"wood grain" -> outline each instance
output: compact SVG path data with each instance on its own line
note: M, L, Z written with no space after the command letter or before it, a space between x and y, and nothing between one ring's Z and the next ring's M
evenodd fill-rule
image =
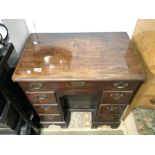
M142 67L137 58L137 56L128 36L126 32L100 32L98 33L45 33L31 34L26 44L21 57L14 72L12 79L20 84L21 88L25 91L40 117L43 125L49 122L57 121L55 123L59 123L66 126L69 120L69 112L66 111L76 110L77 106L81 110L97 111L96 116L93 116L92 126L97 126L97 124L110 124L116 128L119 124L119 120L124 108L129 102L134 92L145 78L145 75ZM87 106L87 102L79 101L73 105L65 103L70 99L72 99L70 95L81 95L79 94L95 96ZM41 98L47 95L47 99L42 99L36 105L36 94L41 95ZM118 109L110 113L105 109L105 105L109 108L118 107ZM55 100L54 99L58 101L58 104L54 105L47 102ZM99 110L99 103L103 104ZM53 92L53 95L48 94L47 92ZM119 94L123 95L119 99ZM61 121L61 117L65 119ZM59 116L54 115L59 113ZM100 97L103 92L102 98ZM54 98L54 94L57 96ZM65 110L64 107L68 107Z
M37 113L40 114L61 114L60 110L59 109L58 105L34 105L34 107Z
M51 82L53 81L49 82L41 81L37 82L33 81L23 82L19 82L19 84L23 90L30 92L47 91L56 90L54 91L61 90L74 90L72 89L78 90L82 90L80 89L86 90L91 89L96 90L96 89L100 90L103 89L105 91L135 91L139 86L141 82L136 80L127 81L121 80L123 81L114 80L116 81L83 81L86 82L86 86L78 87L71 86L71 82L73 82L74 81L64 82L56 82L58 81ZM37 89L37 90L32 87L33 84L37 84L35 83L41 84L41 85L40 89ZM125 87L120 87L115 84L120 84L118 83L123 83L128 85Z
M99 107L99 111L98 109L97 114L122 114L122 113L124 110L126 106L124 105L120 105L122 104L117 105L113 104L114 105L110 105L106 104L108 105L104 104L106 105L101 104Z
M62 117L63 116L56 114L58 115L52 114L53 115L49 114L51 115L39 115L41 122L60 122L64 121Z
M31 34L23 51L23 53L18 63L15 71L12 78L15 81L49 81L84 80L116 80L114 79L121 80L144 80L144 74L140 64L139 63L130 44L130 40L126 32L111 32L103 33L99 33L47 33ZM37 42L39 44L34 44L33 42Z
M149 71L153 74L155 74L155 53L154 55L155 47L155 20L153 19L147 19L143 20L138 20L136 26L132 39L138 49L143 60L145 65L146 65Z
M52 92L38 92L40 93L36 92L26 92L26 94L28 98L32 104L58 104L56 100L56 98L55 93L51 91Z
M127 119L126 118L133 109L140 107L146 108L150 108L155 110L155 105L149 102L153 97L154 99L155 93L155 49L155 20L153 19L141 19L137 21L137 22L134 33L132 39L132 45L135 50L135 52L142 64L146 74L147 79L145 81L140 87L140 88L137 92L130 105L123 117L123 120Z
M117 91L113 92L113 91L106 92L104 91L102 96L101 103L102 104L128 104L131 99L133 95L133 92L129 91Z
M117 114L113 115L115 114L105 115L101 114L97 114L95 120L95 121L100 122L119 122L120 118L120 115L115 115Z

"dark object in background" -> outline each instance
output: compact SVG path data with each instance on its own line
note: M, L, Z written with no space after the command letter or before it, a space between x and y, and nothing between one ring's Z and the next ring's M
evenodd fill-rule
M4 49L5 47L6 44L7 46L9 39L8 30L6 26L4 24L0 23L0 51Z
M23 135L30 134L39 134L39 122L40 122L39 118L35 112L27 99L25 95L21 90L19 86L11 80L11 79L14 69L9 67L7 62L14 48L13 44L11 43L7 43L9 44L5 44L5 48L2 49L0 53L0 134L25 134Z

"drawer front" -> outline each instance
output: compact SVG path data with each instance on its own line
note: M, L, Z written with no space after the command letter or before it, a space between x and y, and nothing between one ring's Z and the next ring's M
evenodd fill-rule
M42 91L50 91L54 89L54 88L51 82L20 82L19 84L21 88L25 91L30 91L34 92L35 90L35 92Z
M108 115L98 114L97 116L96 114L95 121L102 122L118 122L120 119L120 115Z
M28 98L32 104L57 104L56 97L54 92L34 92L32 93L26 92L26 94Z
M58 105L40 105L42 106L38 105L34 105L34 108L38 114L60 114L61 113L59 108Z
M57 91L62 90L69 90L73 89L78 90L87 90L91 89L89 90L100 89L98 88L102 89L102 83L100 82L94 82L78 81L71 81L69 82L20 82L19 84L24 91L44 91L59 90Z
M98 109L97 114L119 114L123 113L124 110L126 106L124 105L116 105L110 104L112 105L100 105L99 107L99 111Z
M135 91L138 87L140 85L140 81L106 81L108 82L104 82L103 87L104 90L107 91Z
M20 82L19 84L24 91L41 91L62 90L69 90L73 89L80 90L98 90L102 89L106 91L134 91L139 86L140 82L138 81L104 81L100 82L92 81L78 81L60 82L46 82L40 81L42 82Z
M62 122L63 121L63 117L60 115L39 115L41 123L42 122Z
M118 91L116 92L104 92L102 96L101 103L102 104L128 104L133 94L133 92L124 92Z

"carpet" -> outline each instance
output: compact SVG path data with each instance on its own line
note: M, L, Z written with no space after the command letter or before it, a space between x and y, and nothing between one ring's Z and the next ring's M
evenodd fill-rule
M96 129L91 129L91 124L92 120L91 116L91 112L72 112L71 115L71 119L69 125L67 129L63 129L59 126L55 125L51 125L47 128L42 129L41 134L44 135L122 135L124 134L122 130L118 129L111 129L110 127L106 126L100 126Z
M123 135L123 131L122 130L118 130L112 131L108 130L104 131L105 130L101 131L86 131L88 130L82 131L78 131L74 130L73 132L73 130L67 131L61 131L63 130L59 131L50 131L52 130L44 132L43 136L44 135Z
M155 135L155 110L144 108L137 108L133 111L133 115L137 129L138 133L142 135Z

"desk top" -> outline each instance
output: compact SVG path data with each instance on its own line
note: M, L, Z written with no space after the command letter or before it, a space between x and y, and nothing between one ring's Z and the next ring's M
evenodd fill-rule
M124 32L99 32L97 33L43 33L31 34L26 44L21 57L18 63L12 78L15 81L56 81L79 80L90 80L94 81L101 80L143 80L145 76L137 58L131 46L129 36Z
M134 33L132 39L138 50L137 51L142 57L143 61L147 68L151 73L155 75L155 20L153 19L142 19L138 20L136 25Z

